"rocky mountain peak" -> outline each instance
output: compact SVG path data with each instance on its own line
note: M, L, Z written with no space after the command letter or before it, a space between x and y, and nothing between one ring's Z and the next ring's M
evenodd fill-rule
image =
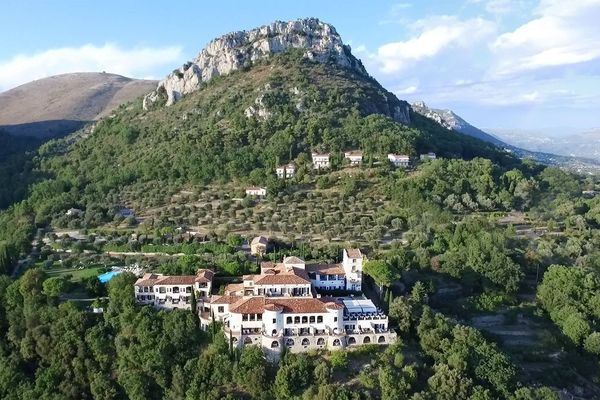
M451 110L445 109L436 109L428 107L424 101L417 101L412 103L411 107L413 111L435 121L449 130L461 131L469 124Z
M213 40L204 48L194 60L186 63L180 68L175 70L157 85L157 89L144 97L144 109L161 98L166 100L166 105L171 105L183 95L199 89L201 85L216 76L223 75L250 65L255 61L267 58L272 55L296 48L305 50L304 57L317 62L334 62L341 66L352 70L361 75L368 76L363 64L351 54L350 47L345 45L334 27L315 18L309 18L285 22L279 21L252 30L233 32Z

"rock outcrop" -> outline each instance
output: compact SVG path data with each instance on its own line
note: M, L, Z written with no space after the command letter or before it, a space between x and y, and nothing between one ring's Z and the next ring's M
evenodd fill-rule
M177 101L181 96L199 89L202 83L220 75L224 75L236 70L249 66L254 62L291 49L303 49L305 58L321 63L333 62L366 77L368 75L362 63L352 55L349 46L344 45L341 38L333 26L314 18L310 18L286 22L277 21L271 24L248 31L232 32L210 42L194 60L175 70L159 83L157 89L144 97L144 109L160 99L166 101L166 105L170 105Z
M413 111L426 117L433 120L447 129L459 132L479 139L502 147L507 147L506 143L470 124L452 111L447 109L438 109L430 108L422 101L417 101L412 104L411 107Z

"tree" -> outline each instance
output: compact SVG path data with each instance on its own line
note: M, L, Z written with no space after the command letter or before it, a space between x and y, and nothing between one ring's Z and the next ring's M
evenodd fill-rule
M364 273L372 277L377 284L381 287L386 286L390 286L392 282L400 278L400 272L395 268L386 262L381 260L370 260L365 263L363 269Z
M389 310L389 317L397 324L399 331L403 333L407 333L411 327L412 317L412 306L410 302L404 297L398 297L393 299L390 305Z
M68 290L69 286L69 281L61 277L50 277L43 282L43 293L50 297L57 297L61 294Z

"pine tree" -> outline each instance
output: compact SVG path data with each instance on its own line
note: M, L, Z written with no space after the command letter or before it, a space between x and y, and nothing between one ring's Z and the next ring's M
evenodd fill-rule
M196 294L195 290L192 290L190 302L191 302L191 310L193 314L197 314L197 303Z

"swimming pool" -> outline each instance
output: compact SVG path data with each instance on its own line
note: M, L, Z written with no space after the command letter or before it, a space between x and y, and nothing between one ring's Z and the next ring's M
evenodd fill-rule
M122 271L109 271L98 276L98 278L101 283L105 283L112 279L115 275L119 274Z

